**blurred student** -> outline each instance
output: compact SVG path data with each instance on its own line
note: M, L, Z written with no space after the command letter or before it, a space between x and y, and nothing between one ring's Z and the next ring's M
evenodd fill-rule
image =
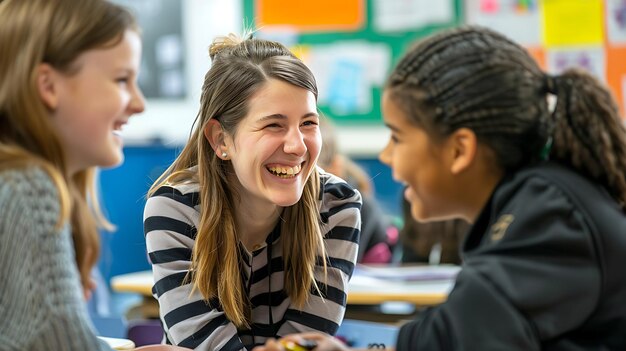
M180 155L151 188L145 211L144 228L155 280L153 291L160 304L160 312L168 342L200 350L240 350L264 343L268 337L277 337L300 331L318 331L332 335L337 331L345 312L347 285L357 258L361 200L359 192L338 177L319 171L316 165L321 146L316 83L311 71L284 46L275 42L251 38L241 40L232 35L216 39L210 47L212 65L205 77L199 113L190 139Z
M432 35L411 49L393 70L384 91L382 105L384 122L392 131L391 140L379 157L393 169L394 178L408 184L405 195L410 202L413 218L422 221L459 217L473 223L463 248L464 265L446 302L423 313L400 329L396 350L626 350L626 281L622 268L626 266L626 134L611 94L596 79L581 71L569 70L557 76L546 75L523 48L501 35L481 27L463 27ZM347 349L333 339L317 334L306 334L290 338L309 338L319 342L316 351ZM555 111L549 109L548 94L556 97ZM265 350L281 350L277 342L269 342Z
M110 350L107 344L97 339L87 313L84 298L92 287L89 274L98 256L99 247L97 225L110 226L100 213L94 190L94 174L96 166L111 167L122 163L122 142L118 133L132 115L144 111L144 99L136 84L141 52L141 43L136 23L129 11L105 1L93 0L5 0L0 3L0 186L0 314L0 350Z
M451 219L422 222L415 220L411 214L411 204L404 196L402 200L403 225L400 230L399 237L401 248L401 263L453 264L461 264L462 260L460 255L462 242L470 226L464 219Z
M338 151L337 138L334 127L328 119L320 118L320 127L323 146L317 164L327 172L336 175L356 187L362 195L361 222L361 228L357 263L389 263L392 258L392 249L398 237L397 228L391 225L384 212L377 203L373 193L373 187L369 175L357 164L348 157Z

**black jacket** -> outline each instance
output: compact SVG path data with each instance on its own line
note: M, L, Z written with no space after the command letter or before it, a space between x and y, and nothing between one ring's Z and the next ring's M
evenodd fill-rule
M424 312L414 321L402 327L398 337L396 350L626 350L626 217L604 188L565 168L551 163L544 164L521 171L501 182L465 239L463 250L464 264L447 302Z

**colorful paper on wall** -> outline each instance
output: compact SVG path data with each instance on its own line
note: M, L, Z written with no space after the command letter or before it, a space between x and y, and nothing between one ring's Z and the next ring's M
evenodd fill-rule
M538 0L466 0L466 15L468 23L472 24L476 24L488 27L501 33L521 44L527 46L539 46L541 42L540 20Z
M299 31L353 31L358 30L363 27L365 15L365 0L325 0L305 1L283 0L256 0L256 19L258 27L271 26L290 26Z
M616 100L620 106L622 113L622 117L626 113L624 100L622 97L626 96L626 92L624 89L623 80L626 75L626 46L606 46L607 64L607 82L611 89Z
M391 63L391 53L388 45L361 41L352 41L350 42L337 42L333 44L313 47L309 48L303 58L305 62L312 70L317 80L319 93L318 100L319 105L328 106L334 114L340 115L361 114L370 113L373 107L372 98L372 87L381 87Z
M372 4L373 6L373 15L374 27L377 31L384 32L404 31L417 29L430 24L452 23L454 19L454 8L452 0L374 0Z
M543 71L547 70L546 55L546 54L545 50L541 47L527 47L526 49L528 52L538 64Z
M626 0L606 0L606 18L608 35L608 39L611 44L615 46L626 46Z
M606 72L605 55L604 49L600 46L596 47L572 47L564 49L554 49L548 50L547 61L548 71L554 74L560 74L564 71L570 68L579 68L587 71L595 76L601 81L605 81Z
M540 2L542 9L543 43L549 47L559 46L584 45L602 45L604 38L603 0L544 0Z

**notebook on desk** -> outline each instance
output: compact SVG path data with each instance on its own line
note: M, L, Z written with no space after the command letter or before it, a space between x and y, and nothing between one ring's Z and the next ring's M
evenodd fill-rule
M454 280L461 268L455 265L413 265L409 266L385 265L368 265L358 264L355 269L354 276L368 277L382 280L399 281L425 281L448 280Z

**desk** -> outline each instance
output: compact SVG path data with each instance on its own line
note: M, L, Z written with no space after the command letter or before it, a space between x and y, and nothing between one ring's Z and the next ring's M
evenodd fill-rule
M455 278L461 267L448 265L437 266L415 265L396 266L392 265L367 265L357 264L349 285L348 304L376 305L388 302L403 302L410 303L416 306L428 306L435 305L445 302L449 293L454 286Z
M125 315L127 319L159 318L159 307L156 299L153 298L152 294L153 278L152 271L148 270L115 276L111 278L111 286L113 291L125 293L137 293L143 295L143 302L129 308Z
M125 292L138 293L144 296L151 297L152 295L152 287L154 284L152 272L150 270L146 271L142 271L115 276L111 278L111 286L114 291L121 292Z
M347 300L348 304L372 305L376 305L388 302L403 302L410 303L416 306L428 306L437 305L445 302L450 291L454 285L454 280L426 281L410 281L406 282L398 281L386 281L355 275L352 279L349 286L349 291Z
M135 345L133 341L126 339L113 338L105 337L101 337L99 336L98 338L105 341L109 346L115 350L133 350L135 349Z
M402 268L394 267L377 267L375 271L366 272L357 270L351 279L347 300L348 304L375 305L387 302L407 302L419 306L428 306L440 304L447 299L448 294L454 285L454 277L442 278L427 280L393 280L386 276L387 272L396 272ZM114 291L139 293L147 297L152 297L153 276L151 271L143 271L116 276L111 279L111 286Z

